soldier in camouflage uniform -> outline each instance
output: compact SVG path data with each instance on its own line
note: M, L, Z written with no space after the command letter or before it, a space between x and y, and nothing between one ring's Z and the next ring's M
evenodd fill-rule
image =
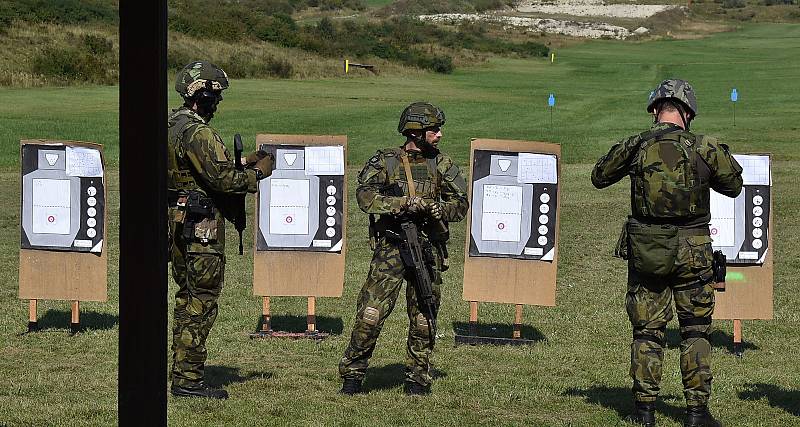
M405 279L411 279L401 257L397 231L403 218L413 219L421 231L421 239L433 264L433 291L438 309L440 298L441 273L446 267L446 241L431 225L459 221L465 217L468 206L465 180L452 160L437 149L445 119L443 111L428 103L417 102L408 106L401 115L398 131L407 139L401 147L379 150L367 163L358 177L357 201L363 212L370 214L370 234L374 250L369 272L359 296L355 321L350 342L339 365L339 372L344 381L341 392L352 395L361 391L361 384L384 322L393 309ZM429 392L431 383L430 362L434 339L428 320L418 307L414 286L409 282L406 287L407 312L409 323L407 350L405 392L409 394L424 394ZM414 190L412 195L406 173L412 176Z
M237 170L229 152L217 132L208 125L222 97L222 93L229 85L227 75L213 64L201 60L188 65L178 73L175 89L184 98L184 105L172 112L168 119L168 178L169 200L170 256L173 277L179 288L175 296L173 339L173 356L171 393L176 396L194 397L227 398L227 391L209 387L203 380L204 363L207 355L205 342L218 313L217 301L223 285L225 262L225 220L236 207L230 195L257 192L257 181L271 174L274 159L262 152L252 153L244 161L250 168Z
M728 197L736 197L742 189L741 167L731 155L727 146L710 137L695 134L689 131L690 122L697 114L696 96L687 81L673 79L663 81L651 95L647 109L654 117L654 125L646 132L629 137L614 145L607 154L599 159L592 172L592 182L596 188L604 188L617 182L627 175L631 178L631 215L621 236L616 255L628 260L628 288L626 298L626 309L633 328L633 342L631 346L631 371L636 410L627 420L648 426L655 426L654 408L661 378L666 324L673 318L672 303L674 299L682 338L680 361L687 411L684 426L721 426L708 411L712 377L710 366L711 350L708 334L711 326L715 292L712 287L712 249L708 226L710 218L710 188Z

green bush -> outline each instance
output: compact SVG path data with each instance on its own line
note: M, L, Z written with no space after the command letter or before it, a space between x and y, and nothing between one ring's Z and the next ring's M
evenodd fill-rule
M114 25L118 25L119 17L117 2L103 0L0 0L0 23L9 23L14 20L42 23L77 24L93 22L99 22Z
M723 0L722 3L722 7L727 9L736 8L743 8L747 5L745 0Z
M793 5L797 4L797 0L764 0L764 5L768 6L779 5Z

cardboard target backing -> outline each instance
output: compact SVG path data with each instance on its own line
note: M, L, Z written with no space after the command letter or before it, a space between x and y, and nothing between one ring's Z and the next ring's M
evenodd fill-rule
M346 156L347 136L329 136L257 134L256 146L275 152L276 168L270 178L261 181L256 206L254 233L254 250L253 293L257 296L301 296L340 297L343 291L346 247L346 215L347 203ZM341 146L343 157L343 176L325 170L335 170L337 165L324 159L328 153L321 147L328 147L335 151ZM311 156L317 156L316 163L312 163ZM278 196L283 202L274 202Z
M552 143L509 140L475 139L471 143L470 165L471 171L469 188L470 210L467 216L467 226L465 250L463 299L469 301L554 306L555 302L559 227L560 192L557 179L560 175L560 146ZM523 168L535 176L548 171L543 165L550 162L550 178L536 176L536 184L522 178ZM554 178L556 182L542 182ZM555 167L555 177L551 176Z
M107 227L105 204L106 186L102 145L84 142L43 140L21 140L21 183L19 289L19 298L84 301L107 301L107 248L104 232Z

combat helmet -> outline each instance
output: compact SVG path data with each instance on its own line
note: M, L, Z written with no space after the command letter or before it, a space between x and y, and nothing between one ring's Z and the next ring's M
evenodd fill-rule
M185 99L191 98L199 90L203 89L221 91L229 88L229 82L227 74L221 69L212 63L205 61L195 61L185 66L176 76L175 90Z
M696 117L698 112L697 101L693 88L687 81L679 79L668 79L661 82L657 88L651 93L647 108L647 113L655 113L655 108L659 101L667 99L678 101L691 113L691 118Z
M440 127L444 125L446 121L444 112L438 107L426 102L414 102L405 108L401 114L398 126L398 132L405 135L408 130L422 130L434 127Z

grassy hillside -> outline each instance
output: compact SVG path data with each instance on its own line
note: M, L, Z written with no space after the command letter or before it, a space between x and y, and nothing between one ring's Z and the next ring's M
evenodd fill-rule
M336 367L352 326L356 296L365 276L369 258L365 218L350 197L347 264L344 296L318 300L319 328L334 335L323 342L289 341L251 341L246 335L257 327L262 302L251 294L252 258L230 252L219 318L209 341L208 381L228 388L232 398L225 402L169 400L171 426L208 425L471 425L614 426L631 408L628 373L630 329L623 309L624 263L610 257L628 203L625 183L599 192L588 181L592 163L617 139L649 126L644 107L649 91L662 77L679 76L690 79L698 91L700 111L695 130L720 137L737 152L757 151L774 153L775 320L744 322L745 358L731 355L731 322L715 321L713 411L729 426L793 426L800 416L800 370L794 353L800 342L800 299L797 295L800 247L792 237L800 233L798 182L800 159L795 148L798 82L793 76L800 63L800 25L745 25L742 30L695 41L666 40L636 43L597 41L558 50L556 64L533 60L494 59L480 67L455 71L453 75L387 76L356 80L324 79L277 81L235 80L213 123L227 140L240 131L251 146L256 132L349 135L349 189L352 195L355 174L375 149L400 142L394 130L399 112L409 100L428 99L442 105L449 116L442 147L465 167L471 136L553 141L563 147L561 226L557 307L525 307L523 336L538 341L533 347L453 347L453 333L468 320L468 304L461 300L464 224L455 224L452 243L453 266L445 277L439 341L434 359L437 375L433 396L414 400L400 395L407 323L403 299L387 322L368 372L367 395L350 398L339 396ZM116 361L118 330L118 263L117 87L82 87L78 88L0 89L0 118L0 202L9 207L0 216L0 349L0 425L116 425ZM64 302L41 302L39 319L45 331L24 336L28 303L17 299L18 213L18 140L27 137L89 140L104 143L109 160L109 302L82 304L84 331L73 337L68 336L69 304ZM683 405L678 368L678 334L675 322L669 326L659 426L679 426ZM273 298L274 327L300 329L304 326L306 302L300 298ZM483 303L479 312L487 333L510 336L513 306ZM730 87L739 88L736 127L732 127ZM546 98L551 91L556 97L552 128Z

